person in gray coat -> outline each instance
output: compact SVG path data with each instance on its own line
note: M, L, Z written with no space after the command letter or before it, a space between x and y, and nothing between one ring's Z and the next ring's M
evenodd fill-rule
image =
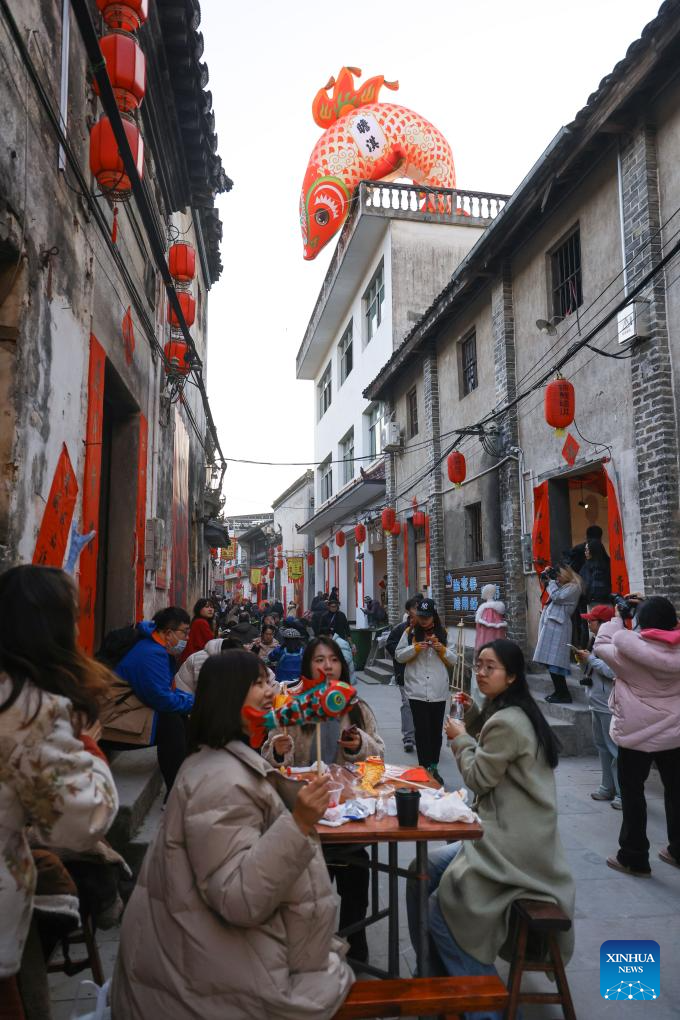
M609 734L612 717L608 702L613 688L615 676L614 671L588 648L574 652L584 668L584 675L580 683L586 687L591 715L593 739L600 759L602 774L600 785L596 792L591 793L591 798L597 801L610 801L613 809L622 810L622 805L617 770L618 747ZM614 617L614 607L606 605L597 605L581 617L587 622L591 637L591 646L603 622L609 622Z
M561 564L554 573L547 569L540 577L545 584L549 599L544 607L540 618L538 640L533 658L536 663L544 665L548 670L553 682L554 692L546 696L547 701L553 703L572 703L572 698L567 686L566 678L570 672L569 646L571 639L572 625L571 618L578 604L582 591L582 583L578 574L567 564Z

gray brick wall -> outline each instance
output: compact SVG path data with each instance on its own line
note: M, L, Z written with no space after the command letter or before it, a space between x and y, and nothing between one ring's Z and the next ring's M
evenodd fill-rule
M677 422L673 386L671 356L668 335L664 277L661 272L641 296L649 300L651 338L638 345L630 362L638 476L644 587L647 594L663 594L680 605L680 547ZM644 125L634 131L622 149L623 235L629 287L633 285L659 261L662 247L656 139L654 126Z
M427 478L428 512L430 519L430 588L431 596L437 605L438 611L443 617L445 592L444 529L443 522L440 423L440 406L436 347L434 342L429 342L423 352L424 409L426 428L426 437L429 441L425 451L429 473Z
M525 581L522 562L519 474L516 460L510 460L499 468L499 489L501 546L505 577L508 629L508 636L526 648L527 636L527 611ZM506 262L492 288L492 332L494 348L495 390L496 401L500 404L512 399L516 392L515 336L511 266ZM513 407L501 421L501 448L505 454L518 445L517 411Z

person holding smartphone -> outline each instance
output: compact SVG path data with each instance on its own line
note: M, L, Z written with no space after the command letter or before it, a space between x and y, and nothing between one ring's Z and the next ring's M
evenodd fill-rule
M455 651L449 647L447 632L438 615L434 601L428 598L422 598L415 608L415 623L406 627L393 654L397 662L404 664L404 686L413 717L417 755L419 764L428 770L436 781L443 785L443 780L438 771L442 740L442 729L449 690L449 669L455 663Z
M614 608L610 605L596 605L587 613L580 615L587 623L591 636L590 649L572 649L584 670L583 677L580 682L586 689L591 716L593 739L600 759L601 771L601 778L598 790L591 793L591 798L596 801L609 802L614 810L622 810L622 805L617 770L618 748L610 735L612 715L608 704L613 688L615 675L612 669L591 650L601 625L611 620L614 615Z

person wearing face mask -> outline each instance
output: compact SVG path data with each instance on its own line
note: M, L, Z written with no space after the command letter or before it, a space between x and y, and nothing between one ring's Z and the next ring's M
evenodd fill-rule
M419 764L427 769L437 781L443 785L443 780L438 771L442 739L442 732L446 703L449 693L449 667L455 663L455 652L448 646L448 635L437 613L434 601L428 598L422 598L415 607L415 623L407 627L401 637L394 653L395 661L404 664L404 687L411 709L414 723L416 750Z
M193 706L194 695L174 688L174 658L180 655L186 647L190 624L189 614L181 607L168 607L155 614L152 621L143 621L137 626L142 636L114 668L115 673L130 686L139 701L153 713L149 743L157 745L158 764L166 786L166 799L179 769L186 755L186 734L185 721Z

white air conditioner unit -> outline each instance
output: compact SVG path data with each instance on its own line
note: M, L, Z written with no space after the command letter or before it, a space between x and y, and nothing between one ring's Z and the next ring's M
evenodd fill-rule
M650 334L649 317L649 302L642 299L635 299L618 313L618 340L619 344L627 343L635 340L648 338Z
M381 439L382 451L387 452L398 451L401 447L401 432L399 424L393 420L383 425L381 431Z

